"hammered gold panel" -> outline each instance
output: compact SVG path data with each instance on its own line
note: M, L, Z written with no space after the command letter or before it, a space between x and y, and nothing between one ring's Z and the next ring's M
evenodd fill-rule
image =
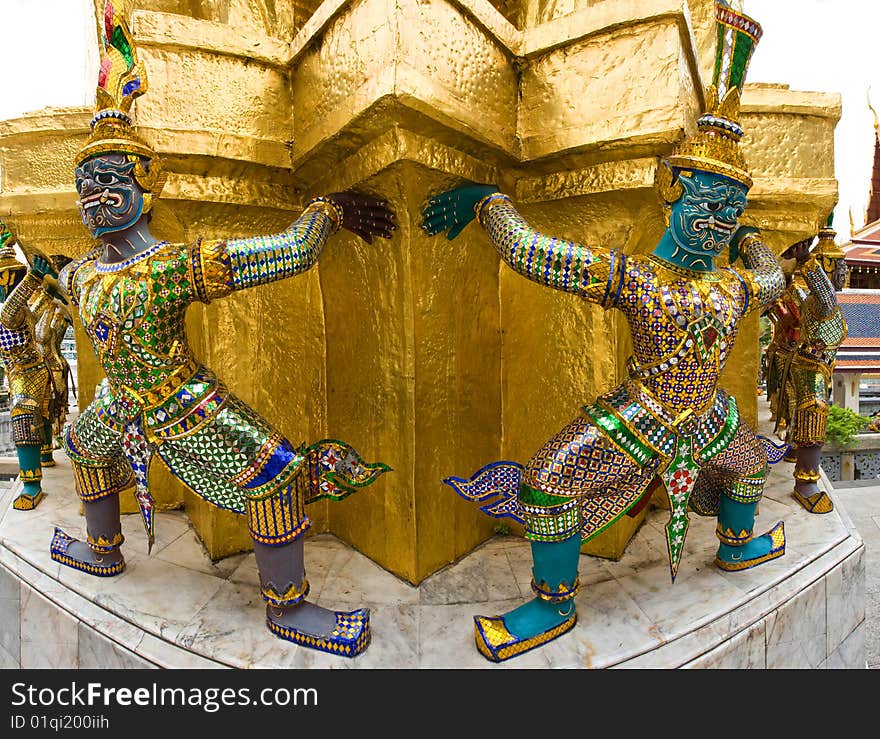
M743 139L743 153L754 178L834 178L834 152L827 142L832 139L836 119L813 116L798 116L785 113L742 113L741 122L747 132Z
M678 130L688 125L681 103L683 86L692 87L682 66L679 30L674 18L662 18L636 26L623 27L550 52L526 64L521 77L522 100L519 109L519 130L525 159L537 158L573 149L601 146L632 137Z
M293 139L293 160L297 161L326 138L333 136L371 104L394 90L395 30L392 0L363 0L352 5L330 23L322 35L320 43L310 48L296 61L292 70L292 94L295 113L295 135Z
M211 132L228 136L282 142L290 139L290 92L286 73L276 68L222 54L157 48L145 43L141 50L141 61L148 68L150 91L137 101L137 119L150 143L155 144L148 131L169 128L173 131ZM235 152L223 152L231 156Z
M295 60L292 76L295 117L293 156L295 166L315 148L346 129L351 140L347 154L387 130L388 124L380 114L391 101L464 131L469 135L510 153L515 150L516 75L511 57L469 18L442 0L421 3L407 0L389 6L390 0L361 0L351 6L328 25L321 42Z
M398 46L396 50L395 93L411 105L433 117L441 119L448 117L468 130L473 137L486 141L508 152L516 152L517 75L511 54L487 37L485 32L455 6L443 0L405 0L399 3L395 20L398 31Z
M336 238L323 255L320 270L327 330L327 424L331 434L352 442L360 451L395 468L377 483L329 509L331 530L399 576L415 583L491 535L492 522L440 483L444 476L472 470L496 458L500 449L500 350L497 259L492 250L475 246L480 234L474 229L454 242L426 237L415 225L426 194L444 181L415 164L399 163L364 184L389 198L401 224L391 243L380 240L370 246L350 236Z

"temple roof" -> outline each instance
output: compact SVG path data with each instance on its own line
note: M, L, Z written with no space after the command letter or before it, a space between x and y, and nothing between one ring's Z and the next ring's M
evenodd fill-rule
M847 336L837 353L835 371L880 372L880 290L853 290L839 291L837 298L847 324L848 331Z

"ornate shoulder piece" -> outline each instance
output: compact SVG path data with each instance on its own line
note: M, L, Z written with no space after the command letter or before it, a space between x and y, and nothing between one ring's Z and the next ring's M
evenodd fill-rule
M72 261L67 263L61 270L58 276L58 282L69 297L73 305L78 307L79 303L75 283L76 274L85 264L98 258L101 252L101 248L99 247Z
M229 294L233 289L230 261L225 240L200 240L189 249L187 257L191 283L196 297L201 302L207 303L212 300Z

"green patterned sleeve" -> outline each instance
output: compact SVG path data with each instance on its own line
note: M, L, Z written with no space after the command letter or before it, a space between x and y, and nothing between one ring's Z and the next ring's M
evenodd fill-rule
M836 292L828 276L817 259L812 255L801 268L802 275L809 288L815 302L815 309L818 316L827 317L835 313L838 307Z
M624 272L624 257L619 251L587 246L563 239L542 234L533 229L515 209L509 197L496 192L476 205L477 217L502 259L517 272L531 280L552 288L575 294L606 307L613 305L621 286Z
M743 311L743 316L755 311L762 311L781 297L786 287L784 273L772 251L766 245L757 231L745 236L739 246L740 254L746 269L732 269L743 282L746 295L746 301Z
M325 199L316 199L309 204L298 219L283 232L273 235L227 240L200 241L190 250L189 267L196 298L206 303L235 291L288 278L306 271L315 264L330 235L338 229L341 222L341 213L338 207Z

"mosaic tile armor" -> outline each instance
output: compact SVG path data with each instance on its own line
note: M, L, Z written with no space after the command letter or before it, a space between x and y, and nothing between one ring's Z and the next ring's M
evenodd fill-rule
M323 201L308 206L286 232L272 236L178 245L161 242L123 262L104 264L97 250L65 266L59 277L77 310L106 375L91 402L67 430L63 444L73 463L83 499L96 499L129 483L132 472L123 460L132 436L142 435L150 454L155 452L185 484L216 506L249 515L253 536L279 544L302 535L309 525L303 506L322 497L341 498L374 478L385 466L362 464L342 442L326 441L316 448L295 447L226 388L209 369L195 360L185 334L184 313L191 302L209 302L235 291L295 275L312 267L335 224ZM273 517L271 496L281 488L296 499L295 514ZM142 505L148 530L152 530L151 503L143 498Z
M707 473L690 502L702 515L717 514L720 486L707 483L709 478L723 479L736 496L750 502L760 498L767 462L765 446L748 426L740 424L735 400L718 387L718 381L742 318L754 311L762 311L785 286L775 257L755 233L747 236L739 246L745 266L700 273L678 268L655 257L626 255L622 251L584 245L538 233L523 220L506 196L492 195L482 203L477 216L505 262L527 278L623 313L629 325L633 344L628 380L583 408L580 415L542 447L523 468L519 495L528 539L559 542L579 530L585 541L602 531L641 499L657 474L681 456L683 442L689 446L687 474ZM680 555L686 518L684 506L674 506L674 529L669 541L673 570Z
M27 306L30 296L42 291L42 282L29 272L13 291L0 310L0 356L6 369L12 402L11 416L13 429L13 439L16 445L29 445L42 446L45 439L43 418L48 418L53 396L49 370L37 348L34 337L34 318Z
M779 300L774 303L767 312L773 328L773 335L766 352L767 374L767 394L773 416L776 421L776 431L784 427L786 422L779 419L779 393L786 367L797 348L800 334L800 318L795 305L804 298L808 293L808 288L801 275L795 272Z
M296 447L228 390L208 368L196 360L186 337L184 315L193 302L207 303L236 291L295 276L313 267L330 235L343 227L372 244L373 237L390 238L396 225L386 201L351 190L313 199L289 229L275 235L174 244L158 240L150 231L151 211L164 182L161 160L135 129L131 113L133 100L148 91L146 68L140 63L122 0L105 0L101 37L102 55L91 134L76 155L75 179L82 222L102 247L65 266L58 278L80 318L107 378L96 388L95 398L64 431L64 447L71 462L86 521L86 541L78 540L57 528L49 549L53 560L91 575L113 577L124 570L119 494L132 483L151 547L154 541L154 519L148 472L154 454L184 483L210 504L246 515L270 631L283 639L344 656L357 656L370 642L369 611L336 612L305 600L309 587L305 572L303 535L310 525L304 506L321 498L340 499L371 483L389 469L385 464L366 464L351 446L334 438ZM48 275L52 266L35 259L33 271Z
M676 576L689 524L688 511L717 516L715 565L727 571L741 571L783 555L786 546L782 521L761 537L752 534L770 458L779 461L779 449L740 421L736 401L717 386L742 318L774 302L785 288L784 275L756 229L739 225L752 181L738 144L744 132L737 119L747 65L762 31L757 23L720 1L716 5L717 46L713 84L706 89L706 110L697 120L697 133L678 143L657 168L655 180L667 227L650 255L626 255L622 250L582 244L538 232L519 215L509 198L491 184L467 183L429 198L421 226L431 235L445 231L452 240L476 217L505 263L528 279L622 313L628 322L633 346L625 382L590 403L524 465L510 461L490 463L469 478L451 477L444 481L491 516L513 518L525 524L525 537L531 541L533 599L499 616L476 616L474 635L478 651L492 661L505 660L557 638L574 626L580 544L649 500L656 486L666 491L670 513L665 529L672 579ZM714 260L729 249L731 267L718 269Z
M13 442L16 447L22 491L12 503L16 510L34 510L42 499L42 467L54 464L50 451L47 457L41 458L47 447L51 449L51 417L54 407L55 396L49 369L38 349L35 334L36 317L28 303L32 299L41 305L55 304L44 288L42 280L31 274L15 255L13 244L14 238L6 226L0 221L0 291L3 301L0 311L0 359L6 372L11 404L10 415Z
M775 389L778 393L777 426L787 428L786 441L799 445L824 443L831 388L831 382L837 351L847 334L846 323L837 302L834 288L819 261L813 257L803 265L786 290L778 310L794 317L787 332L780 331L783 341L793 338L785 351L776 351L774 361L778 378ZM778 321L777 326L784 329L787 325Z

